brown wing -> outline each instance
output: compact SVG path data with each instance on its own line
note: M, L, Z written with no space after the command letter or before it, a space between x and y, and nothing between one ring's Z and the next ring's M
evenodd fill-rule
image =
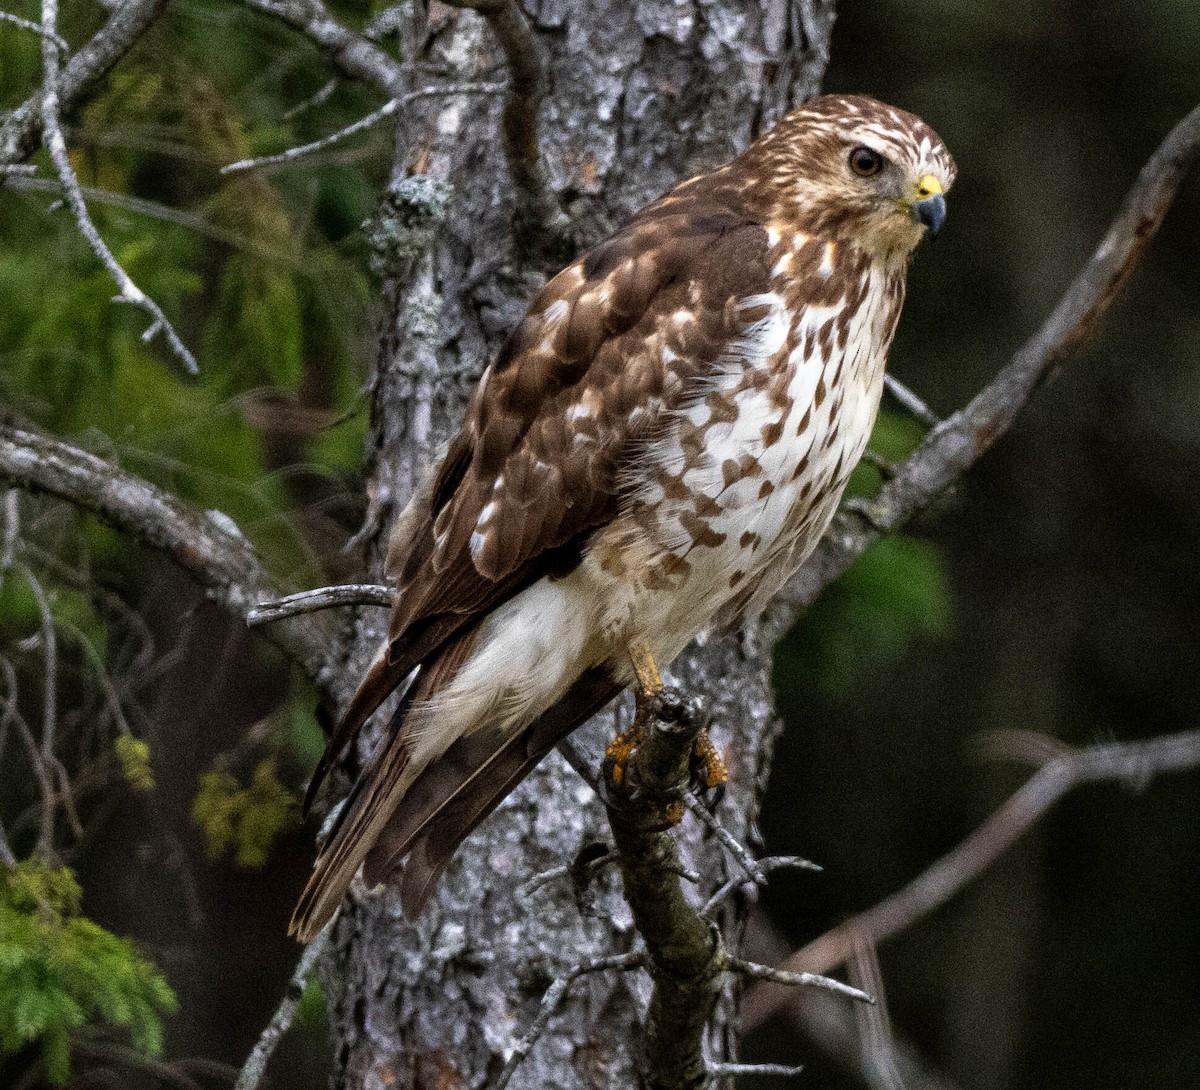
M767 232L694 181L643 211L623 229L550 280L471 396L462 427L397 524L389 544L388 573L399 582L387 651L377 659L351 702L313 777L306 806L332 763L371 714L408 674L464 628L544 575L573 569L593 532L617 514L626 470L663 411L685 400L697 377L711 371L741 326L737 301L767 289Z

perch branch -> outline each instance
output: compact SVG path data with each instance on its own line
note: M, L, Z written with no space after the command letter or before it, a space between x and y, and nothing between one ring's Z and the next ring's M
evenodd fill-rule
M234 1090L255 1090L262 1082L267 1065L279 1042L290 1027L298 1009L309 977L329 942L336 921L330 921L305 949L288 984L284 997L257 1041L236 1079Z
M645 943L653 989L644 1027L643 1078L648 1090L694 1090L705 1085L709 1074L702 1050L702 1035L719 995L722 975L731 972L826 988L869 1001L869 996L844 984L811 974L783 973L727 954L719 930L697 912L686 896L680 881L678 850L671 830L682 816L694 744L703 725L703 716L693 703L664 692L655 702L646 735L618 777L612 777L603 793L624 888L637 930Z
M1049 761L963 842L893 896L831 930L789 957L781 967L788 971L826 972L847 960L854 952L856 941L868 941L875 946L901 932L955 896L1035 824L1042 815L1070 789L1086 782L1121 781L1141 787L1152 775L1200 767L1200 730L1143 741L1094 746L1068 752ZM742 1025L749 1033L787 1003L787 993L777 988L759 986L746 993L741 1006Z
M284 590L267 570L237 526L223 512L201 512L166 491L91 454L50 437L0 424L0 478L20 488L47 493L91 512L123 532L170 556L235 616L245 619L256 603L280 598ZM329 692L337 677L336 664L339 639L331 629L307 618L271 627L267 637L296 662L323 691Z
M783 625L800 610L813 602L825 586L842 574L867 547L885 533L899 528L929 504L979 459L1005 432L1038 387L1098 325L1162 222L1183 178L1200 149L1200 110L1199 106L1178 123L1147 162L1098 248L1068 289L1044 325L967 406L933 428L913 454L870 502L868 519L841 514L814 554L780 595L777 618ZM895 396L899 387L895 382L890 387Z
M43 138L63 190L64 199L71 210L81 233L120 290L114 300L141 309L150 315L152 322L143 335L143 341L149 341L161 331L173 353L189 375L199 373L195 360L157 303L140 289L120 264L100 235L87 210L79 182L71 165L59 119L60 40L56 32L58 0L42 0L42 37L43 85L41 103Z

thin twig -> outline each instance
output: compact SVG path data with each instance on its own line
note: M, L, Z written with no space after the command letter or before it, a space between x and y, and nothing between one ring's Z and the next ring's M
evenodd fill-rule
M688 790L684 792L684 800L689 811L707 827L732 856L745 873L755 884L762 885L766 883L766 874L759 861L755 859L748 849L737 840L718 820L692 791Z
M603 957L575 966L563 975L555 979L543 995L538 1014L526 1032L514 1047L497 1079L490 1085L489 1090L504 1090L520 1065L546 1030L550 1021L566 997L571 985L582 976L596 972L612 970L627 971L642 967L646 962L646 956L642 951ZM238 1085L234 1090L249 1090Z
M2 822L0 822L0 864L10 868L17 866L17 860L11 848Z
M1152 775L1200 768L1200 730L1137 742L1099 745L1069 752L1044 765L965 840L893 896L831 930L789 957L781 967L789 971L826 972L844 962L852 953L856 934L866 935L875 946L911 927L914 923L947 902L987 868L1041 818L1069 789L1088 782L1123 781L1141 787ZM787 1001L786 992L759 986L746 993L741 1008L742 1023L747 1033L760 1025Z
M781 869L802 869L819 873L824 869L819 865L800 856L778 856L755 859L756 868L765 876L771 871ZM746 875L730 879L717 889L701 909L699 915L708 917L734 891L748 884L761 885L753 876Z
M153 320L141 338L147 342L161 332L186 372L193 375L198 373L197 363L157 303L143 292L124 270L100 235L89 215L80 186L70 162L59 119L59 47L56 34L57 0L42 0L42 37L43 83L41 107L43 138L63 189L64 197L73 214L80 232L119 288L114 301L128 304L147 312Z
M897 1065L897 1051L876 947L870 936L858 931L853 937L852 954L848 961L848 969L851 982L874 996L877 1002L871 1006L858 1005L854 1008L861 1047L861 1062L871 1087L880 1090L905 1090Z
M731 1078L739 1076L776 1076L789 1077L801 1074L804 1069L801 1065L788 1065L768 1063L715 1063L708 1066L708 1074L714 1078Z
M43 765L49 767L54 761L57 729L58 689L58 661L56 629L48 598L39 580L27 565L17 562L15 567L30 588L38 610L41 629L41 651L43 659L43 715L40 754ZM43 799L42 839L46 847L52 847L54 810L53 799Z
M859 989L832 978L809 972L797 972L760 964L731 956L725 956L727 971L774 983L791 987L798 986L813 987L834 992L867 1004L872 1004L876 1002L873 996Z
M386 102L382 107L340 130L310 143L294 147L280 153L263 157L238 161L221 167L220 174L231 175L261 169L265 167L292 162L324 150L373 127L394 114L404 105L421 98L439 95L472 94L493 94L504 90L504 84L488 83L473 83L453 85L440 85L422 88Z
M49 855L53 850L55 809L56 805L56 793L49 770L40 750L35 736L27 721L14 709L10 718L23 742L31 767L38 782L39 794L39 808L41 816L37 849L39 853ZM5 666L9 665L5 659Z
M256 1043L240 1072L233 1090L255 1090L263 1079L267 1065L280 1040L290 1027L300 1004L308 978L329 942L336 922L331 920L306 947L288 983L284 997Z
M885 389L901 407L927 428L934 428L941 422L939 417L933 413L922 399L904 384L890 374L885 374L884 381Z
M0 21L7 22L39 35L52 34L59 49L64 53L68 53L70 49L69 44L55 32L48 31L42 26L35 22L20 17L6 11L0 10Z
M283 122L291 122L309 110L324 104L330 98L340 85L340 81L336 78L331 78L316 92L307 99L294 106L283 113L282 118Z
M294 616L342 606L367 605L389 608L395 603L396 592L394 588L382 585L368 584L347 584L320 588L299 592L274 601L260 603L249 610L246 615L246 625L253 627Z
M70 109L84 97L153 23L165 7L168 0L125 0L115 8L103 27L80 49L73 55L63 69L58 83L59 113ZM38 92L8 114L0 125L0 179L5 167L13 166L34 153L40 145L42 130L42 93Z
M3 538L0 542L0 586L2 586L6 576L13 566L19 530L19 491L12 487L6 491L4 499L4 508L5 522Z

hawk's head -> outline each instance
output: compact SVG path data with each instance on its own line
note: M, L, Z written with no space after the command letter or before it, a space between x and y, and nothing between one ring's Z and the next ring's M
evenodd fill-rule
M935 234L945 218L945 195L957 175L954 160L937 134L915 115L864 96L830 95L813 99L784 118L741 157L756 180L756 197L769 201L772 217L794 230L829 239L848 240L884 258L906 258L926 234Z

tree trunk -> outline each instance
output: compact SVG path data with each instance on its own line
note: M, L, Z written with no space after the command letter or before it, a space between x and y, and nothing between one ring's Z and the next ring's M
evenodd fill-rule
M680 179L731 158L785 110L816 91L828 52L834 5L828 0L661 0L639 3L542 1L526 7L546 65L546 93L537 118L546 184L568 219L564 242L544 233L530 246L513 246L514 188L501 139L501 96L473 91L416 98L404 109L388 197L367 230L378 272L386 278L383 327L373 383L368 521L363 536L371 575L381 578L385 534L434 451L457 424L465 395L546 276ZM603 809L582 779L555 753L466 842L422 918L407 922L392 891L354 889L322 966L334 1043L334 1085L357 1087L482 1087L494 1076L536 1015L549 981L580 962L631 948L635 935L613 869L599 871L585 895L565 876L531 890L521 888L538 872L571 862L583 845L608 838ZM727 755L733 780L718 815L737 837L750 836L776 728L769 686L770 633L754 625L735 638L710 639L688 650L669 672L676 682L711 702L715 740ZM512 1087L635 1087L639 1027L649 987L643 973L596 973L581 978L513 1079ZM489 24L477 14L435 3L399 29L413 90L503 79L504 57ZM690 817L679 830L688 864L703 873L702 897L735 872L736 865ZM382 640L385 618L378 608L359 611L347 677L354 677ZM728 1059L734 1046L732 999L726 994L710 1029L710 1058ZM576 734L597 765L621 702ZM736 919L725 920L728 945L737 949Z

